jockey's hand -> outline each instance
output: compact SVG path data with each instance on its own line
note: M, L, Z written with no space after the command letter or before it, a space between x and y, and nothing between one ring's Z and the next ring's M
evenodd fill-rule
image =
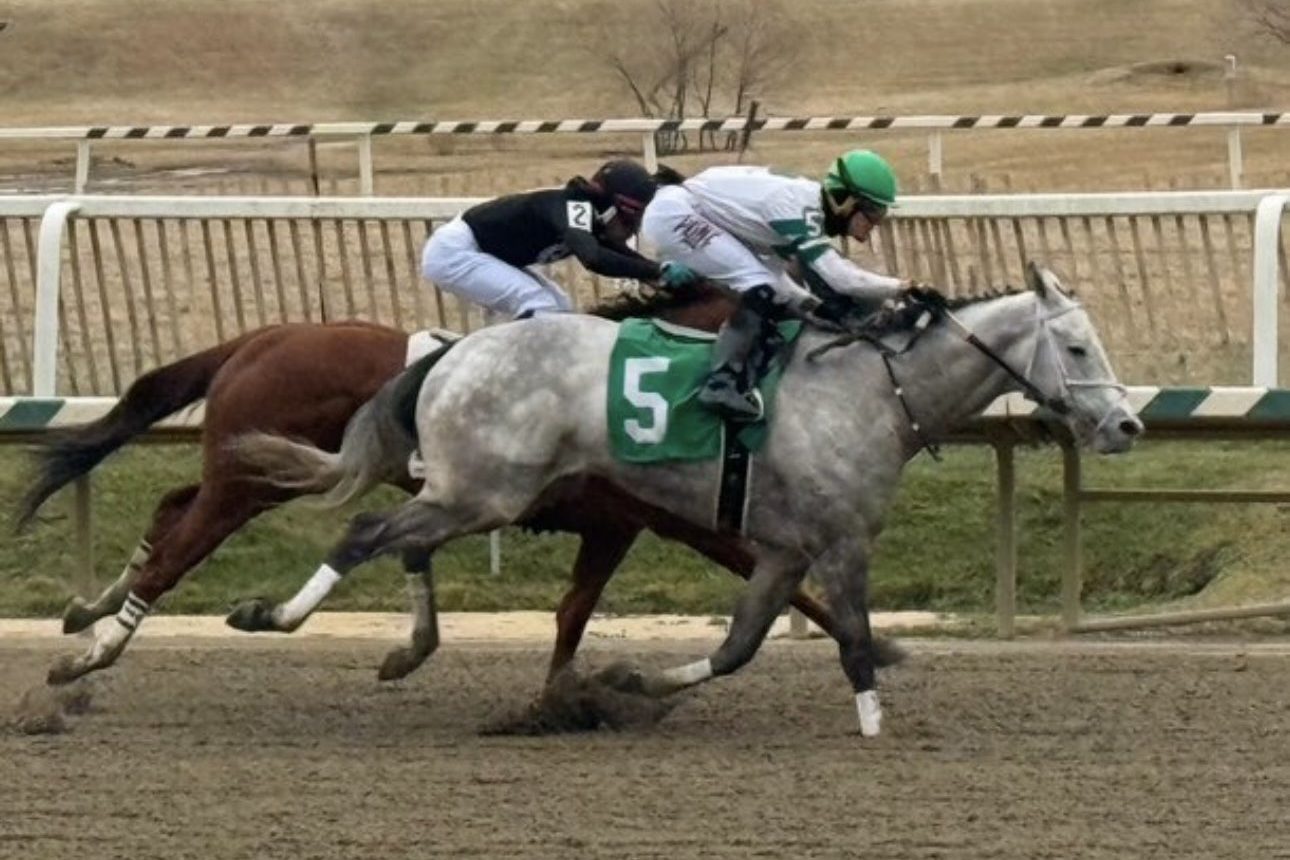
M802 303L797 309L797 314L802 318L822 330L842 333L849 331L855 324L848 303L844 300L822 301L816 297L812 296L811 301Z
M905 287L905 296L913 302L933 311L941 311L947 309L948 301L945 295L932 286L911 280Z
M692 286L701 281L703 277L682 263L672 261L668 261L661 264L659 282L665 288L674 290Z
M810 309L813 315L818 318L839 325L846 325L850 320L852 308L851 303L839 296L822 301Z

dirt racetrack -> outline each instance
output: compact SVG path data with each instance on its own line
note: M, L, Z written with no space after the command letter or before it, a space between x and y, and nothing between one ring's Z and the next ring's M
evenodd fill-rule
M380 686L373 671L389 643L365 639L144 640L95 683L92 708L61 734L0 733L0 857L40 858L777 857L1039 858L1044 857L1290 857L1289 647L1284 644L1104 643L1006 645L939 640L913 644L910 661L884 675L885 735L872 742L857 737L851 698L829 642L772 642L745 672L693 692L663 721L650 729L541 737L480 737L478 729L527 702L543 672L547 646L448 642L428 667L404 682ZM85 643L21 637L0 641L0 699L11 704L40 677L52 656ZM663 666L707 652L712 641L591 641L583 654L590 667L637 654L645 665Z

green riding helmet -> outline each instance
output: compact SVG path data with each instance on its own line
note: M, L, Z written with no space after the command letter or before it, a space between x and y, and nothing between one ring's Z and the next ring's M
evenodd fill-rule
M848 217L857 206L863 211L875 211L880 215L894 204L898 192L897 179L889 164L880 156L871 150L857 149L845 153L837 159L822 183L835 214Z

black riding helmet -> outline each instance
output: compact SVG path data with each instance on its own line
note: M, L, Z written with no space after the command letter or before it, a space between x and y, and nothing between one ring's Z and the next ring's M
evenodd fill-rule
M634 230L638 227L645 208L657 192L657 181L644 167L630 160L610 160L599 168L588 183L600 199L595 202L601 222L606 224L615 217L619 217Z

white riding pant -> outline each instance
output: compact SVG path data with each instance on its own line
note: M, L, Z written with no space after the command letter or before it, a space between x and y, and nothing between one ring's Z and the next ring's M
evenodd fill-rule
M459 217L433 231L423 250L421 264L422 275L441 289L482 306L491 311L513 317L546 313L571 312L574 306L568 294L553 280L535 271L533 267L517 268L481 250L470 227Z
M697 273L740 293L761 285L770 285L779 293L800 293L802 289L790 280L780 259L759 256L733 235L706 218L696 209L692 195L681 185L661 187L644 213L641 229L642 240L650 246L657 258L682 263Z

